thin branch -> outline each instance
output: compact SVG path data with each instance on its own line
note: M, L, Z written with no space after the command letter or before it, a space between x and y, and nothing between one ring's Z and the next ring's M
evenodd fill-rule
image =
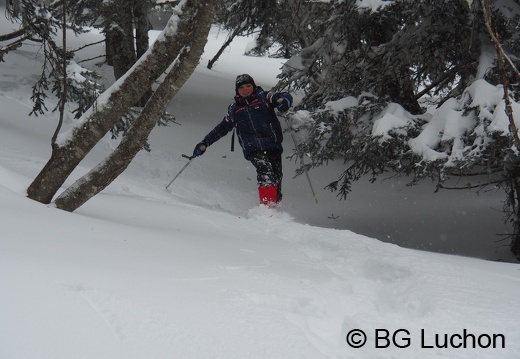
M496 168L489 171L478 172L466 173L456 173L454 172L450 173L451 176L464 177L485 176L500 173L504 170L500 168Z
M508 181L505 179L503 180L493 181L482 184L474 185L469 185L462 187L448 187L441 184L438 184L438 188L449 190L461 190L470 189L481 188L481 189L488 186L493 185L501 184Z
M67 67L66 44L67 46L66 28L67 8L66 6L67 2L63 0L62 7L62 40L63 44L62 63L62 91L60 101L59 110L60 114L58 124L54 134L53 135L51 141L51 146L56 146L57 137L60 131L63 124L64 120L65 105L67 100Z
M173 0L169 1L165 1L157 4L154 6L162 7L170 5L173 6L177 6L179 4L179 0Z
M105 58L107 56L103 55L101 55L94 57L85 59L83 60L77 61L78 64L89 61L101 58Z
M415 99L417 100L429 92L429 91L448 79L454 75L459 70L462 65L457 65L451 69L446 72L423 90L420 92L416 94Z
M491 16L488 11L492 6L487 2L490 0L481 0L484 15L485 23L486 28L497 50L509 65L518 78L520 79L520 73L512 61L507 55L503 49L502 45L501 45L496 33L493 29L491 22Z
M87 44L76 49L71 51L72 52L74 53L78 51L86 48L92 46L102 43L106 42L105 41L104 39L96 42L95 42Z
M16 31L8 34L0 35L0 41L12 40L13 39L21 36L25 34L26 30L27 29L23 28L21 29Z
M520 138L518 133L518 129L514 120L512 107L508 89L508 83L504 65L504 59L511 61L504 52L497 35L496 29L492 23L492 19L490 11L491 7L491 0L481 0L483 11L485 25L493 43L494 43L496 49L499 68L502 79L504 91L504 100L506 104L506 108L505 111L509 119L510 128L517 150L520 150ZM520 74L513 64L510 62L516 74L520 79Z

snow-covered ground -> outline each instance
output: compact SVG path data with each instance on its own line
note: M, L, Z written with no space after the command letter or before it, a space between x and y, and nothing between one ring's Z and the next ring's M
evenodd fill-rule
M156 128L149 139L153 151L140 153L125 173L99 195L72 214L26 199L25 190L50 156L50 139L57 121L56 113L30 118L30 88L37 77L42 56L34 45L25 45L17 52L8 54L0 69L0 359L258 358L520 358L520 331L515 314L520 310L520 265L416 250L407 247L493 259L512 260L506 248L498 248L496 233L502 233L500 195L444 192L435 195L429 184L405 189L406 181L388 180L374 184L358 183L348 200L340 201L322 188L341 172L340 163L310 172L320 203L315 204L304 177L292 178L295 164L285 161L284 204L278 212L258 207L254 168L237 152L230 153L230 135L208 149L204 156L193 161L167 192L165 186L187 161L180 154L190 154L195 144L222 118L234 92L234 76L249 72L264 89L274 85L281 60L245 57L242 52L249 46L250 39L237 40L211 71L204 67L226 37L213 29L200 66L168 108L180 124ZM69 185L118 144L107 137L90 154L65 184ZM0 33L7 33L11 25L1 18ZM368 339L362 348L352 348L362 340L361 329ZM286 136L285 149L292 150L291 137ZM77 57L92 58L93 49Z

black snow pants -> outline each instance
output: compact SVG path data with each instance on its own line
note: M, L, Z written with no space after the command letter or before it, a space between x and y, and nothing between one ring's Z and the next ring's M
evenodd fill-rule
M281 188L283 175L282 168L282 153L273 151L255 151L250 154L247 159L253 164L257 172L257 182L259 187L270 186L276 186L279 202L282 198Z

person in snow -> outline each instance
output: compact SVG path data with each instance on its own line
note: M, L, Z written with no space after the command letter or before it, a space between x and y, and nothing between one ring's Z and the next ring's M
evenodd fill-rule
M227 114L222 121L197 144L193 152L194 157L201 156L207 148L235 128L245 158L253 164L256 169L260 204L275 207L282 199L281 187L283 174L282 169L282 156L283 149L282 145L283 135L279 119L276 115L275 108L284 113L292 106L293 98L288 92L268 93L255 84L254 80L248 73L236 77L234 102L229 105Z

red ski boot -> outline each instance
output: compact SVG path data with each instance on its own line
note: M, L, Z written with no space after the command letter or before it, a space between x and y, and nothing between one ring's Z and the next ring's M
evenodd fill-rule
M278 198L277 191L277 187L275 186L265 186L261 187L258 187L260 202L261 205L265 205L271 208L275 208L277 206Z

